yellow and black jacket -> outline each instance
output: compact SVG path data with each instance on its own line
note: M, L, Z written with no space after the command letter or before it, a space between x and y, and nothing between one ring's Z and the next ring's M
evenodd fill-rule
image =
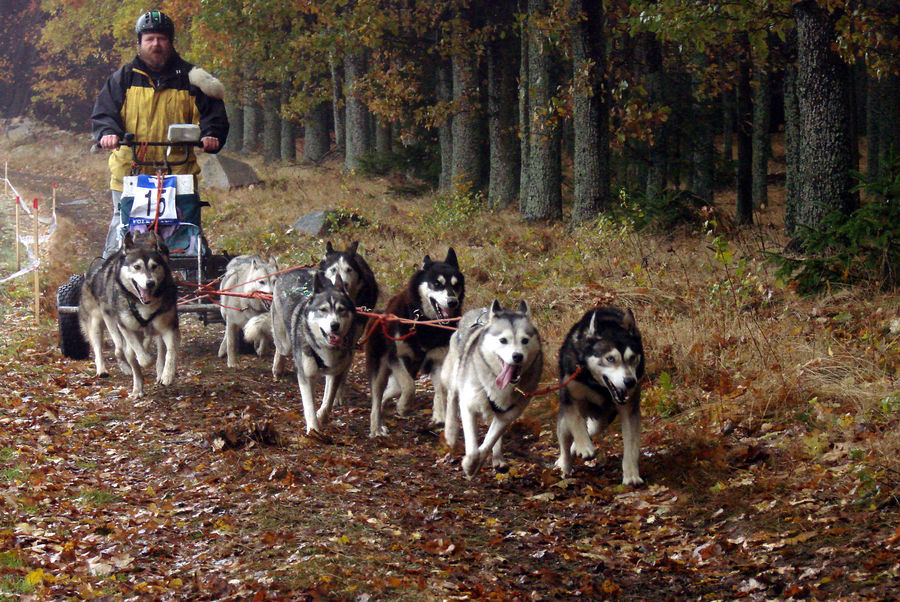
M221 148L225 143L229 127L223 100L224 90L220 82L206 72L192 65L174 53L160 74L151 72L140 58L136 58L113 73L100 92L92 112L92 135L98 142L104 135L113 134L123 138L126 133L133 133L137 142L166 142L168 126L175 123L191 123L200 125L202 137L211 136L219 139ZM132 150L123 146L111 153L109 163L111 174L110 189L122 191L122 178L132 171ZM172 173L199 175L200 168L192 150L186 164L172 167ZM166 147L148 147L143 161L162 161ZM173 162L180 160L184 155L174 147L168 157ZM137 168L136 173L155 173L154 168Z

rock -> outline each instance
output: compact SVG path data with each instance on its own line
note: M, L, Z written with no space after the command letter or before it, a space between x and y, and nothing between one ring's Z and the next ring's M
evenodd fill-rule
M321 236L341 227L351 224L362 225L367 224L361 216L340 210L321 210L306 214L297 219L291 226L292 230L312 236Z
M201 187L228 190L239 187L250 186L259 182L259 178L251 166L244 162L218 154L216 155L205 155L205 159L201 159Z

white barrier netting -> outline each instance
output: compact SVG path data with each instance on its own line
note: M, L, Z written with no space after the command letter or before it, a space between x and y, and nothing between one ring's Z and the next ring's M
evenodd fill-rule
M19 199L19 206L28 217L23 221L26 225L19 230L17 244L21 244L25 249L28 261L28 265L7 276L0 278L0 284L32 272L40 267L40 259L36 250L35 238L31 226L35 217L33 211L23 199L10 180L6 177L0 177L0 182L4 182L3 202L15 203L17 198ZM57 227L57 217L55 209L49 218L38 218L39 224L44 225L43 232L38 234L37 246L47 244ZM30 230L29 234L23 233L26 229Z

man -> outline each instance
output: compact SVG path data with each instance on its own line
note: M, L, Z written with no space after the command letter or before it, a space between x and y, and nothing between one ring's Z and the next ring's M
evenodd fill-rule
M138 18L135 28L138 45L136 58L113 73L99 93L92 114L92 133L101 148L112 150L109 160L111 175L110 186L113 205L113 214L103 254L104 258L117 250L120 244L120 226L119 201L122 195L123 179L132 170L132 153L129 147L118 145L126 133L133 133L137 142L162 142L167 140L168 125L175 123L191 123L200 125L203 152L217 153L225 143L229 127L223 100L225 87L207 72L183 60L173 48L174 24L168 16L159 11L148 11ZM193 174L196 179L201 170L191 149L186 164L172 167L172 172L178 174ZM163 160L166 147L147 147L143 160L149 162ZM183 155L175 146L167 157L173 162L183 159ZM144 167L140 173L155 174L153 167Z

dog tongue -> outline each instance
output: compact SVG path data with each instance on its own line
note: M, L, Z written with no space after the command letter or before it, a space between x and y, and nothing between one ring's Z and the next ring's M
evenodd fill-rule
M151 299L151 294L149 290L144 288L139 287L137 288L141 302L145 304L149 303Z
M341 335L331 334L329 336L329 344L335 346L341 345L340 344L342 339Z
M495 381L496 384L501 390L506 388L512 380L514 372L514 365L505 363L501 360L502 369Z

